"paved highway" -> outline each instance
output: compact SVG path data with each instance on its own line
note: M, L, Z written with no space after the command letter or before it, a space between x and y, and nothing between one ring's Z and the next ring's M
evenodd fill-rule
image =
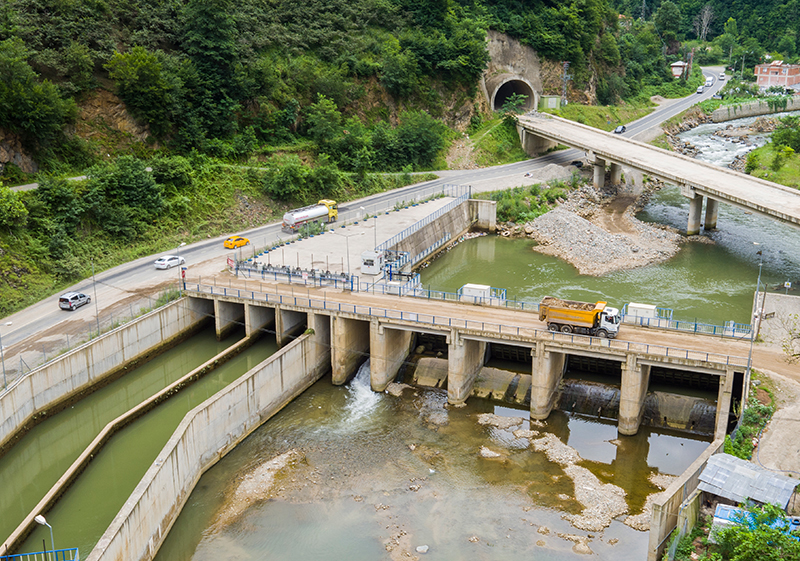
M161 255L175 253L175 248L166 247L162 253L139 259L96 274L96 284L89 278L67 289L87 293L93 300L90 305L80 308L74 312L63 312L57 305L57 294L4 319L13 322L11 326L0 325L0 335L4 346L7 370L19 369L19 360L15 356L31 357L32 367L44 354L62 350L64 334L73 334L73 338L94 327L97 313L102 318L107 318L109 313L123 314L131 307L135 310L138 305L165 287L176 282L179 274L176 269L155 271L152 262ZM526 172L538 170L553 164L565 164L584 156L583 152L571 149L516 163L475 170L452 170L440 172L440 179L411 186L341 205L340 212L357 211L360 207L371 208L381 204L391 208L396 200L410 200L427 190L449 184L470 184L519 180ZM195 242L180 249L180 255L185 258L193 276L211 275L224 268L224 258L233 252L222 247L223 237ZM651 114L630 124L623 136L637 135L678 114L699 100L708 98L722 86L715 81L715 85L703 94L695 94L660 107ZM237 232L251 239L257 248L287 235L280 230L280 224L270 224L244 232ZM720 70L708 69L707 76L717 76Z

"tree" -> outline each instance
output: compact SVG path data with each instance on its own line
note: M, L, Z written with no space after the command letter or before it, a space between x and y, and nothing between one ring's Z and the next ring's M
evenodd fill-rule
M790 315L781 317L782 326L786 333L785 337L781 341L781 345L784 352L787 356L789 362L793 363L800 360L800 314L788 314Z
M654 22L661 33L667 32L671 32L676 35L680 28L681 18L681 14L678 6L669 0L664 0L654 16Z
M724 25L724 33L730 35L735 38L737 38L739 33L738 32L738 28L737 21L731 16Z
M710 27L714 19L715 15L711 4L705 4L695 18L693 22L693 28L697 36L700 40L705 41Z
M718 535L718 542L722 550L723 558L738 561L800 561L800 542L788 533L789 523L785 513L779 507L768 504L761 507L750 507L737 525L726 528L720 531Z
M76 107L73 101L61 99L57 86L48 81L39 82L36 73L25 60L29 54L21 40L14 38L0 41L0 126L10 132L19 134L28 148L48 148L60 136L64 124L75 117Z
M311 105L307 111L308 132L312 139L322 146L333 140L339 133L341 129L340 123L342 117L334 102L322 94L317 93L317 102Z
M786 34L782 36L777 45L777 50L785 56L789 58L794 56L796 51L796 43L794 38L790 34Z

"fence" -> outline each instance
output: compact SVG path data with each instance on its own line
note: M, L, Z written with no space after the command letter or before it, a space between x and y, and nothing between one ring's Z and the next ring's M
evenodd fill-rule
M69 548L71 549L49 550L40 552L0 556L0 561L79 561L79 553L78 548Z
M329 300L326 295L322 297L274 294L240 289L187 283L185 289L187 293L192 293L229 296L252 301L278 305L288 305L315 310L329 311L411 322L427 326L454 328L498 335L507 335L527 339L540 339L598 348L603 347L626 352L636 352L655 356L698 361L725 365L747 367L747 357L736 357L721 354L613 339L605 339L575 334L570 334L539 329L452 317L445 315L434 315L422 313L388 309L376 306L354 304ZM405 285L401 285L397 292L402 292L405 286L414 283L414 278ZM408 289L404 294L409 294L413 291Z
M443 207L419 221L415 223L386 241L380 244L376 247L376 251L383 251L395 246L401 241L415 232L423 228L435 220L457 207L469 198L469 193L464 193Z

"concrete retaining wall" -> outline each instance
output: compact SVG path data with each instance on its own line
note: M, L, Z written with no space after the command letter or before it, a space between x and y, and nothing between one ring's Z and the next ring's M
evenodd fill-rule
M326 360L314 364L317 357L315 335L305 334L188 413L89 556L89 561L145 561L153 558L202 474L253 431L316 381L330 368Z
M53 414L88 392L120 375L134 363L148 359L159 350L174 344L213 313L213 301L185 298L162 307L74 349L61 357L17 379L0 398L0 456L37 422Z
M781 103L776 105L776 97L772 101L771 105L769 101L761 100L735 106L731 106L721 107L711 113L710 117L713 122L722 122L747 117L777 113L788 111L796 111L800 110L800 100L798 95L788 99L785 106Z
M763 319L756 323L758 334L758 338L767 342L780 345L788 341L790 334L800 329L800 296L792 294L766 293L762 290L758 295L758 301L753 303L753 313L763 307ZM800 349L795 348L795 353Z
M664 497L653 504L651 516L648 553L648 561L659 561L664 550L668 544L667 539L676 526L682 503L694 493L699 483L699 476L706 465L709 458L723 449L724 439L715 439L706 449L668 488L665 492Z
M469 230L472 225L478 218L478 207L468 200L443 215L425 227L408 236L395 245L392 249L403 252L408 252L412 258L425 250L443 238L448 232L451 236L451 241L455 241L457 237ZM488 223L487 209L482 209L483 221Z

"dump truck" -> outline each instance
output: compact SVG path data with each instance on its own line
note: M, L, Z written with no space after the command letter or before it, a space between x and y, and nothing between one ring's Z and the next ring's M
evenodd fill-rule
M607 338L615 338L619 332L620 317L619 310L607 306L606 302L589 303L565 300L553 297L545 296L539 306L539 319L547 323L548 329L565 333L575 333Z
M282 227L284 231L291 232L296 232L301 226L311 223L326 223L335 222L338 217L338 209L336 201L332 200L322 199L317 204L289 211L284 214Z

